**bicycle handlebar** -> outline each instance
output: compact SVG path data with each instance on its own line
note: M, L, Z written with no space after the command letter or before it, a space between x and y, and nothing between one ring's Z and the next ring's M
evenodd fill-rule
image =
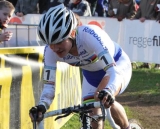
M52 111L47 112L44 114L44 118L55 116L65 114L64 116L58 116L55 120L59 119L60 118L65 117L72 113L79 113L83 112L86 113L90 112L90 109L94 108L98 108L102 107L102 103L100 101L96 102L88 103L76 106L65 108Z
M44 118L55 116L60 115L62 115L57 117L56 116L55 120L59 119L63 117L66 117L72 113L85 114L92 112L92 110L90 109L95 108L101 108L102 113L103 114L99 117L103 119L104 122L105 118L105 108L103 103L102 102L103 97L107 95L105 91L101 91L99 94L98 99L99 97L100 101L90 103L82 104L80 106L80 104L76 106L70 107L65 108L52 111L46 112L43 117ZM93 119L93 120L97 120L93 117L95 116L90 116L86 115L89 117ZM43 129L42 126L41 122L40 121L39 126L42 129ZM111 101L112 100L110 104L111 104L115 101L110 97Z

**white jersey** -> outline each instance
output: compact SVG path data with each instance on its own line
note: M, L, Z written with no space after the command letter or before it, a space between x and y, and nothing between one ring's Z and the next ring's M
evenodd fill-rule
M102 78L106 75L108 75L112 76L112 78L110 77L112 81L109 83L111 83L115 80L116 76L115 74L111 75L109 74L115 73L119 73L123 72L122 70L118 70L115 68L109 68L114 65L118 65L117 61L118 62L121 58L124 62L122 63L130 63L129 59L125 54L122 49L118 44L111 40L107 33L103 30L97 26L93 25L84 25L86 26L81 26L77 28L76 37L76 43L78 51L78 56L74 56L68 53L64 58L61 58L56 55L57 54L53 52L49 46L45 46L44 57L44 80L52 83L52 85L55 81L55 79L56 65L57 61L65 62L73 66L77 66L81 68L84 76L88 82L88 83L94 87L97 87ZM51 100L46 100L50 98L45 98L45 95L47 91L47 89L45 89L42 94L41 99L41 101L43 101L49 105L51 102ZM94 78L91 77L98 75L98 77ZM50 76L48 76L48 71L50 71ZM121 57L125 56L125 59ZM108 73L106 72L109 71Z

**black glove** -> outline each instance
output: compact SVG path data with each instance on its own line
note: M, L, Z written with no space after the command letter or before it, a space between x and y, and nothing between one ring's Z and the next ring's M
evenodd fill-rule
M103 100L104 97L107 96L107 102L109 102L109 106L110 105L114 103L114 98L112 94L107 90L103 90L99 92L98 98L101 100Z
M42 121L43 120L43 116L45 115L43 115L46 111L46 110L44 105L40 105L33 107L29 110L29 114L32 115L33 119L34 117L34 121Z

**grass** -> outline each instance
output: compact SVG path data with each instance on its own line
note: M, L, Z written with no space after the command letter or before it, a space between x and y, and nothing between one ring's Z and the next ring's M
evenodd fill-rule
M143 99L146 103L147 101L158 102L156 98L159 97L160 97L160 70L150 69L151 70L147 69L139 69L135 70L134 68L132 78L130 83L127 89L126 88L126 92L133 96L143 98Z
M160 70L156 70L152 68L153 69L133 69L132 77L129 85L124 93L126 97L130 97L131 96L135 99L140 99L145 102L148 103L160 103L159 101L160 99ZM79 121L79 117L76 115L75 115L60 129L78 129L81 127ZM131 112L133 111L128 107L130 106L125 106L125 108L128 118L134 118L136 114L135 112ZM109 122L105 122L105 129L111 129L111 128L108 123Z

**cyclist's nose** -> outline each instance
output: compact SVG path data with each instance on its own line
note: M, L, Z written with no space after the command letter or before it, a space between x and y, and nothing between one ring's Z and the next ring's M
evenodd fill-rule
M55 44L51 44L50 47L54 52L57 52L59 49L59 47Z

